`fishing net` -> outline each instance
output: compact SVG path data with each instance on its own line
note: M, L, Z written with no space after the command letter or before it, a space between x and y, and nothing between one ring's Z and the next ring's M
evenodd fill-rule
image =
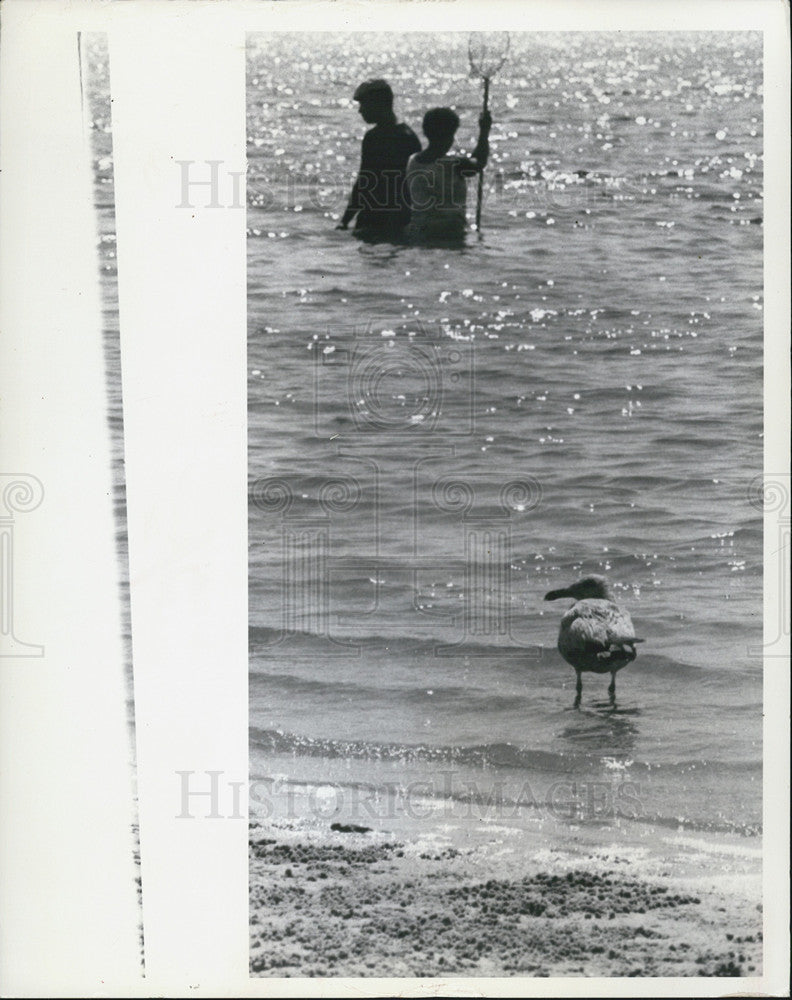
M508 56L510 40L508 32L475 32L469 36L468 50L471 72L471 76L477 76L483 79L490 79L504 64Z

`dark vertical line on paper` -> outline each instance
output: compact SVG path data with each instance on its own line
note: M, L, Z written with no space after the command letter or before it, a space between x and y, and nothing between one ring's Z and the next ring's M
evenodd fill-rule
M85 130L85 118L84 95L83 69L82 48L82 31L77 31L77 48L78 66L80 89L80 104L82 116L82 120L83 134Z

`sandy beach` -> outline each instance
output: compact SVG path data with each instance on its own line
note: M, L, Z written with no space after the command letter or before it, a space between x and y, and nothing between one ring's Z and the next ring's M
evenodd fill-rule
M666 837L612 825L560 827L555 821L518 817L509 822L420 820L401 815L374 830L356 821L274 819L250 824L251 974L260 976L531 977L564 976L702 976L751 977L762 973L762 920L760 899L760 847L725 838L700 840L678 831Z

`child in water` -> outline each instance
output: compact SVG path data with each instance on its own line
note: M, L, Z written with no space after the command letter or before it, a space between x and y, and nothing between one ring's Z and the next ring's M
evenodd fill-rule
M407 165L406 182L410 196L412 213L408 233L415 242L458 242L463 239L466 227L466 178L480 173L487 163L489 151L488 138L492 122L491 114L485 110L479 117L479 139L471 157L448 155L461 120L451 108L433 108L425 114L422 125L428 144L426 149L411 156Z

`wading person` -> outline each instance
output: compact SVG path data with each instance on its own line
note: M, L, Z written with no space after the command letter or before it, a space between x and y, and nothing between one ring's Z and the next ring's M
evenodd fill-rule
M399 238L410 219L410 209L405 187L405 173L408 158L422 148L419 139L407 125L398 122L393 111L393 93L386 80L376 79L364 82L356 90L353 96L359 103L359 111L364 121L374 126L365 135L362 142L360 169L338 229L346 229L355 216L355 234L367 238L391 240Z
M457 114L450 108L433 108L424 115L422 127L429 144L426 149L411 156L407 168L407 186L412 208L409 236L414 242L451 243L463 241L466 228L466 179L479 173L486 165L489 153L489 134L492 122L491 114L485 110L479 117L479 134L477 144L471 156L449 155L460 120Z

